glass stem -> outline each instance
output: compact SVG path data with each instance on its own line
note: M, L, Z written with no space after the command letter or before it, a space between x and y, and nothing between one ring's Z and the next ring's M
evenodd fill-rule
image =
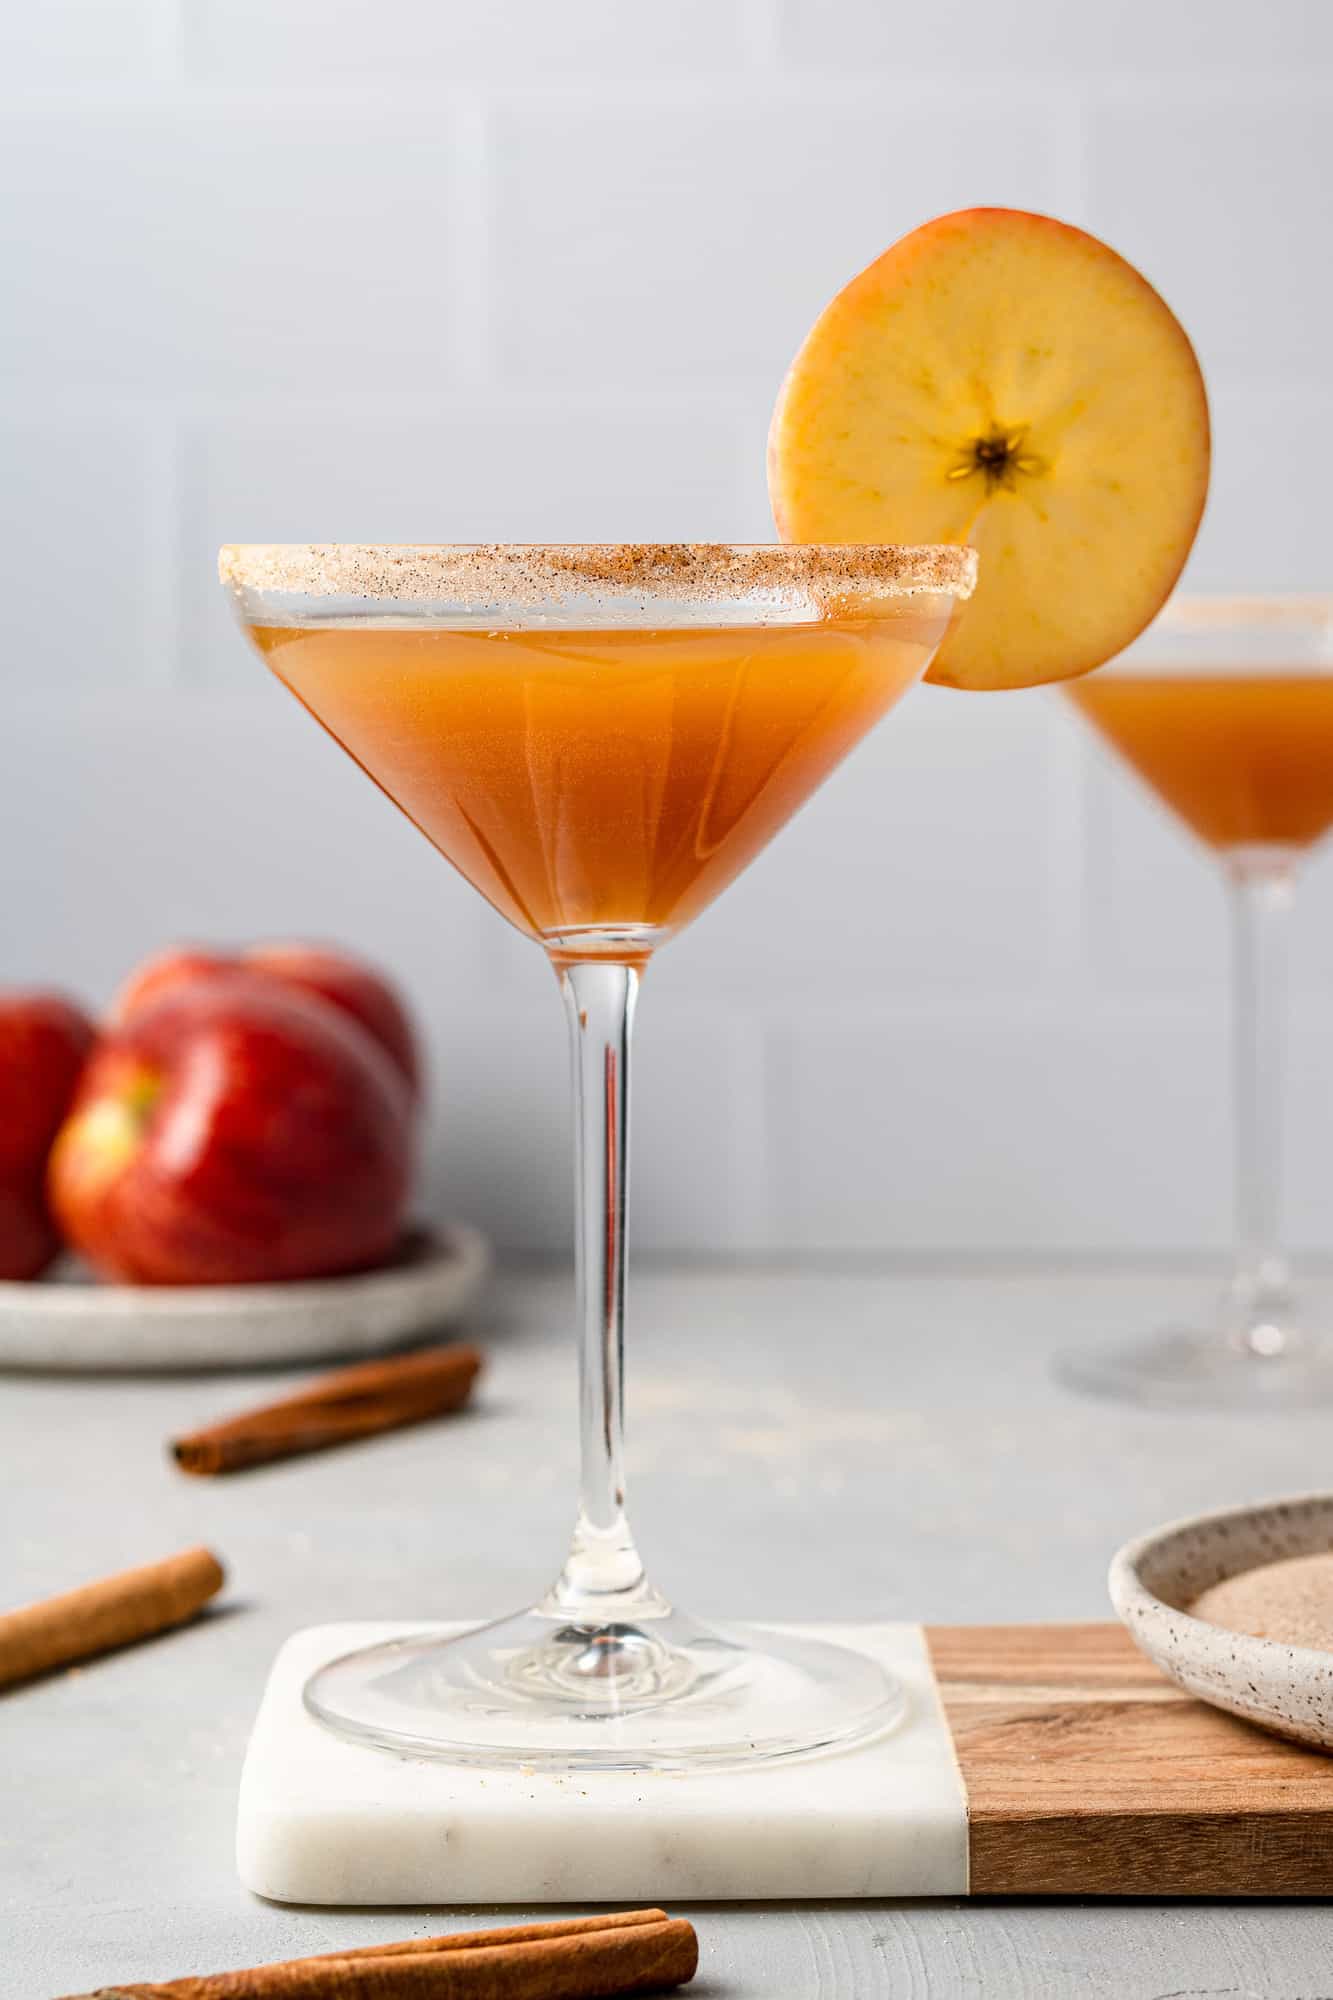
M1235 1270L1230 1291L1229 1316L1231 1336L1256 1355L1271 1356L1288 1350L1293 1342L1288 1268L1281 1248L1280 1203L1282 1120L1285 1078L1287 914L1292 900L1295 873L1289 853L1280 849L1236 849L1227 859L1233 942L1233 1044L1235 1107Z
M663 1615L668 1607L648 1585L625 1515L623 1456L623 1357L628 1169L629 1059L632 1023L640 976L634 965L585 959L557 966L571 1030L575 1110L581 1472L578 1514L567 1562L541 1610L592 1629Z

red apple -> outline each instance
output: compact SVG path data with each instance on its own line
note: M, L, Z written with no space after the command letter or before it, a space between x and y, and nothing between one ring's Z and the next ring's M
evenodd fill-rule
M240 952L215 952L193 947L174 948L143 963L123 987L112 1008L112 1022L123 1023L139 1008L190 981L240 973L257 973L276 977L291 986L320 996L359 1022L385 1048L405 1075L416 1097L421 1093L422 1071L418 1038L410 1015L390 979L370 965L336 948L300 943L273 943L254 946Z
M253 946L241 956L244 968L269 973L299 988L319 995L360 1022L388 1052L406 1077L415 1098L422 1085L422 1067L417 1034L410 1014L392 982L372 966L335 948L299 943L278 942Z
M0 1188L0 1278L8 1280L31 1280L40 1276L61 1249L61 1238L50 1214L43 1187L39 1184L35 1190L20 1187Z
M362 1028L322 1000L271 978L241 978L227 971L214 978L192 978L138 1008L99 1042L52 1152L48 1182L51 1205L72 1244L104 1275L141 1284L205 1284L297 1279L370 1267L390 1255L401 1234L411 1166L413 1117L410 1089L394 1062Z
M167 949L142 962L122 985L113 1000L106 1018L109 1026L120 1027L137 1011L191 981L215 978L233 970L237 963L237 955L230 952L224 954L190 946L181 946Z
M72 1003L56 993L35 991L0 994L0 1278L25 1279L39 1275L59 1249L59 1237L48 1212L43 1191L48 1152L69 1104L94 1037L92 1022Z

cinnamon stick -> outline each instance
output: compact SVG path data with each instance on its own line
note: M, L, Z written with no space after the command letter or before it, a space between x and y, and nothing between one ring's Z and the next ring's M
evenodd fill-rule
M150 1636L187 1621L221 1588L225 1574L216 1557L200 1546L163 1560L115 1574L67 1592L0 1614L0 1688L44 1672Z
M170 1448L179 1468L192 1475L213 1476L323 1449L423 1421L458 1409L466 1400L483 1363L481 1353L472 1345L453 1343L404 1356L358 1364L317 1380L303 1391L174 1440Z
M498 1927L481 1931L448 1933L421 1939L379 1943L319 1954L296 1963L320 1963L327 1960L343 1961L413 1954L453 1952L561 1937L609 1929L640 1927L669 1921L666 1911L655 1907L522 1925Z
M199 1978L105 1988L67 2000L582 2000L667 1990L691 1980L698 1963L697 1939L692 1926L654 1909L364 1948Z

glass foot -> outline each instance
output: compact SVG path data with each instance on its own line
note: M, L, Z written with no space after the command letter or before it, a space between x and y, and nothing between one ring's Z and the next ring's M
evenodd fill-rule
M673 1611L635 1623L581 1624L534 1610L450 1638L427 1632L362 1650L331 1662L310 1678L303 1697L309 1713L337 1734L402 1754L486 1767L572 1770L719 1767L807 1755L879 1736L900 1720L906 1706L903 1688L868 1657L834 1644L755 1628L726 1634Z
M1265 1352L1247 1340L1229 1338L1224 1332L1183 1329L1169 1329L1147 1340L1059 1357L1055 1369L1060 1378L1075 1389L1150 1406L1207 1409L1280 1410L1333 1402L1333 1346L1307 1336L1297 1339L1287 1335L1275 1352Z

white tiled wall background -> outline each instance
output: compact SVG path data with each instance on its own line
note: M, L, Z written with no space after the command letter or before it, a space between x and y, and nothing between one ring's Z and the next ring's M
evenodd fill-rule
M138 956L170 938L290 933L344 938L399 970L432 1034L436 1106L428 1200L481 1221L508 1247L564 1247L569 1217L563 1023L545 964L460 884L264 675L229 624L212 575L221 539L768 538L763 439L780 372L827 296L904 229L940 210L981 201L1046 208L1107 235L1155 279L1191 327L1210 378L1216 423L1215 493L1189 577L1194 586L1317 590L1333 584L1330 210L1333 205L1333 4L1311 0L717 0L51 0L0 8L0 454L3 469L0 981L59 981L101 998ZM1055 694L976 698L922 690L650 977L641 1015L637 1236L646 1248L731 1251L1119 1252L1219 1247L1227 1233L1224 913L1210 865L1083 740ZM1333 858L1313 862L1297 913L1290 1206L1297 1242L1333 1249Z

